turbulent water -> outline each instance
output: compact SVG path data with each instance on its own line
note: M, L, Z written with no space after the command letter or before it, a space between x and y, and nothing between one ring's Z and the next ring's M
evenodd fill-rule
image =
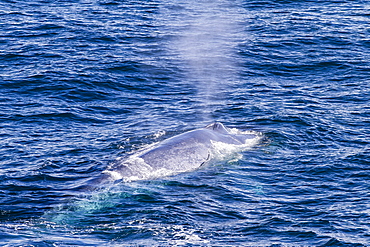
M370 244L370 38L370 3L366 1L213 0L162 1L78 0L74 1L54 0L0 0L0 245L4 246L200 246L366 246ZM128 183L122 182L94 191L78 190L100 174L117 158L128 156L150 145L187 131L204 126L218 120L230 127L261 132L265 140L252 148L211 163L194 171L156 179Z

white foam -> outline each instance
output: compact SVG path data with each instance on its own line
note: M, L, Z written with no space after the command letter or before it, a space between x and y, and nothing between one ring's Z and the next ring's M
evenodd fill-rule
M230 133L230 134L251 135L255 135L257 139L257 137L262 137L262 133L260 132L249 130L242 130L235 128L227 128Z
M106 170L104 173L111 175L112 179L117 180L122 179L126 182L130 182L140 180L151 179L168 176L176 174L176 172L172 170L164 168L156 169L152 167L141 158L137 156L141 155L139 154L138 154L130 156L127 160L125 160L123 165L129 170L132 175L127 176L123 176L118 172Z
M115 171L106 170L102 172L102 173L110 175L113 180L118 180L123 178L123 176L119 173Z
M213 159L219 160L232 159L233 161L241 159L243 157L240 153L240 152L248 150L257 145L258 145L263 137L261 133L253 131L243 131L243 132L237 129L229 129L232 134L247 134L256 136L254 138L246 139L244 144L240 145L236 144L232 144L221 142L215 141L211 141L212 145L211 154Z

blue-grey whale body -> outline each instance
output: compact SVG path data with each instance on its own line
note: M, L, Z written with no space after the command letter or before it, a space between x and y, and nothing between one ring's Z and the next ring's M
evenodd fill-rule
M129 181L151 179L195 170L214 157L217 152L222 152L223 148L217 148L217 146L225 147L225 145L231 149L246 146L252 146L261 138L257 132L244 132L234 129L226 128L222 123L216 122L205 127L180 134L154 145L126 158L116 160L107 170L103 171L102 175L96 180L100 183L103 181L111 181L120 180Z

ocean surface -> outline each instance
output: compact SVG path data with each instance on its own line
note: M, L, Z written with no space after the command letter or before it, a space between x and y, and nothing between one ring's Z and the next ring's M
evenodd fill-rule
M0 246L370 246L370 2L358 0L329 1L247 0L150 0L146 1L130 0L0 0ZM133 154L144 147L187 131L203 127L218 120L228 127L261 132L264 141L227 159L212 162L193 171L145 181L120 182L94 192L77 189L96 177L118 158Z

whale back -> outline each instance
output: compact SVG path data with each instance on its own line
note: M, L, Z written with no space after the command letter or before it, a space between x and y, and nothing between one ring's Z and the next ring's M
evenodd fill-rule
M171 175L194 170L200 167L206 162L214 158L215 155L221 157L223 152L227 155L228 153L236 151L246 145L250 146L257 142L259 138L255 133L238 131L240 130L226 128L222 123L216 122L202 128L186 132L153 145L137 153L127 157L118 159L107 168L99 178L95 179L99 184L105 181L112 181L122 179L126 181L142 180Z

